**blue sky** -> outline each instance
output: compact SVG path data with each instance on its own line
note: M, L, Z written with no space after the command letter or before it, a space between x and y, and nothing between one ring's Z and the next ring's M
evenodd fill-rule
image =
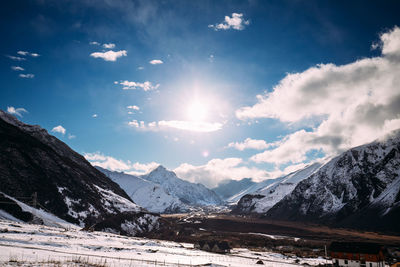
M110 169L135 173L145 172L160 164L177 172L180 177L212 187L222 180L249 177L259 180L277 177L313 161L333 156L348 148L368 142L399 127L398 77L399 73L397 53L400 49L399 12L400 4L396 1L100 1L6 1L0 10L1 56L0 62L1 74L0 108L8 111L27 123L40 125L65 142L93 163Z

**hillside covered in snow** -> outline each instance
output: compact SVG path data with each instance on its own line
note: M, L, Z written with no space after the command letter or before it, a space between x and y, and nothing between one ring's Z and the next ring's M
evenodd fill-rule
M317 163L313 163L301 169L291 173L285 176L272 180L270 184L262 187L259 185L258 189L250 194L247 194L242 197L233 211L235 213L245 214L250 213L264 213L267 211L292 191L299 182L309 177L309 176L320 168L321 164Z
M171 213L184 212L188 211L189 207L185 204L180 201L179 198L166 192L162 186L158 184L133 175L126 174L121 172L110 171L97 166L95 167L102 172L113 181L121 186L133 201L142 207L152 212L163 213Z
M353 148L332 159L308 178L300 182L295 189L267 212L265 216L269 218L288 220L299 220L326 223L336 226L343 226L357 228L364 228L372 230L384 230L400 233L400 176L400 129L388 135L384 138L368 144Z
M115 183L95 168L82 156L74 151L61 141L39 126L34 126L23 123L10 114L0 111L0 176L1 192L10 197L21 197L30 198L35 192L37 196L36 201L38 205L63 220L77 225L96 228L103 226L105 230L132 235L141 234L151 230L158 225L158 216L148 212L133 202L127 194ZM17 218L23 213L6 204L0 204L0 209ZM110 218L115 218L114 223L109 222Z

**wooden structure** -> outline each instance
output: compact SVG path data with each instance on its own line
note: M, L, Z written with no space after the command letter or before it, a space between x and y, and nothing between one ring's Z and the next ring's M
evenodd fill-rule
M227 241L213 241L201 240L203 241L198 241L194 246L195 248L206 251L211 252L220 253L224 254L229 253L231 248L230 247Z
M350 242L332 242L330 246L330 255L332 259L333 266L338 267L384 267L385 265L384 250L382 246L378 244L372 243Z

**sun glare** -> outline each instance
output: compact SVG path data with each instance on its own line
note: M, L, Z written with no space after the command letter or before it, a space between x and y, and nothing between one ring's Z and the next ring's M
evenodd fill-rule
M207 106L203 103L199 101L195 101L188 105L187 110L187 116L189 120L194 121L202 121L206 119L207 115Z

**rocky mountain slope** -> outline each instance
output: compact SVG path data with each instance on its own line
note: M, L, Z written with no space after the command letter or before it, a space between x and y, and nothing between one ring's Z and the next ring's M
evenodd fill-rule
M237 205L233 210L234 213L239 213L243 214L252 213L264 213L267 211L292 191L299 182L307 178L321 167L321 164L315 163L282 177L275 179L273 183L261 188L257 189L254 193L243 196L239 201Z
M134 203L120 187L95 168L82 156L75 152L65 144L40 127L24 124L13 116L0 110L0 175L1 191L11 197L29 197L37 191L37 203L43 208L66 221L83 226L92 226L117 215L121 220L121 224L109 226L108 229L117 232L123 232L127 234L139 234L152 229L157 226L158 217L149 213ZM124 232L121 227L125 225L135 225L134 230ZM6 206L0 204L0 209L5 210Z
M197 206L218 205L222 204L222 201L215 192L205 187L204 185L192 183L178 178L174 172L168 170L164 167L160 165L155 169L149 173L145 175L139 177L159 185L169 194L173 196L178 198L182 203L192 206Z
M160 185L136 176L127 174L120 172L110 171L97 166L95 167L112 180L121 186L133 201L142 207L152 212L163 213L170 213L185 212L189 210L189 207L183 203L175 196L171 195L164 190Z
M299 183L293 191L266 213L266 217L275 219L300 220L326 223L337 226L354 227L376 230L382 230L400 233L400 129L380 140L348 150L327 163L307 179Z

